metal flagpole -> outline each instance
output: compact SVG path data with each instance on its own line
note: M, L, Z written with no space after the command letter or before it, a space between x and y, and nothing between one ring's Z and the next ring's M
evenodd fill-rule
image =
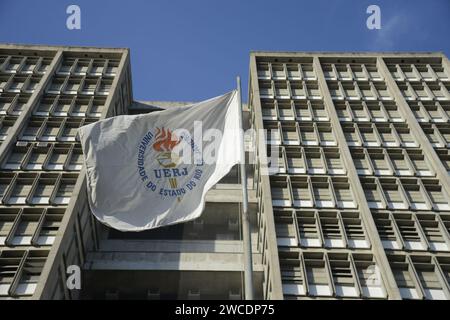
M252 253L252 249L249 217L248 210L248 201L247 180L245 164L245 145L243 127L243 117L242 115L243 111L241 99L241 85L240 78L238 75L237 80L237 94L239 110L239 121L242 129L240 134L240 138L242 143L241 154L240 172L243 191L242 225L244 260L244 280L245 300L253 300L253 274Z

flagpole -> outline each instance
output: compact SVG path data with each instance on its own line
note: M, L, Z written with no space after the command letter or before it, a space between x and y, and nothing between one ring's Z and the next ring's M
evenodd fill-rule
M241 182L243 193L243 207L241 220L242 220L243 247L244 257L244 282L245 300L253 300L253 274L252 253L252 249L249 217L248 210L248 201L247 180L245 164L245 146L243 124L243 117L242 115L243 111L241 99L241 83L239 75L237 78L237 94L239 110L239 120L241 128L240 138L242 143L241 154L240 172L241 178Z

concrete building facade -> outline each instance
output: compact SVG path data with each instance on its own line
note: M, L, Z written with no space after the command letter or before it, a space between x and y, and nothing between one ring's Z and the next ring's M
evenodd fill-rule
M244 111L245 128L268 130L263 142L259 136L247 142L247 173L252 234L255 296L260 299L449 299L450 263L450 76L448 59L442 53L366 53L356 54L255 52L250 55L249 102ZM240 218L242 195L237 166L207 194L205 210L201 218L188 223L137 233L118 232L99 223L89 211L81 149L75 135L77 127L114 115L146 113L185 103L133 101L129 49L0 45L0 197L0 299L241 299L243 295L243 261ZM67 288L69 266L79 266L83 272L81 290Z

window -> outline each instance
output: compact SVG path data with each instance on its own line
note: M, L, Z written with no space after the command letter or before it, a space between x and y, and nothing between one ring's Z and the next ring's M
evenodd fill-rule
M40 178L37 185L32 198L32 203L35 204L49 204L55 184L56 184L56 176L46 176L48 177L44 177Z
M386 249L401 249L402 247L396 225L395 226L395 221L392 216L389 212L374 212L372 213L383 247Z
M367 149L367 151L371 160L372 166L374 170L374 174L377 175L393 175L393 171L390 165L385 149Z
M77 116L75 117L82 116L86 116L90 103L91 102L87 99L85 99L78 97L77 97L74 104L70 114L72 116Z
M48 208L45 212L43 221L41 226L39 232L37 239L37 245L52 245L54 242L59 228L64 214L64 209L54 208Z
M78 171L82 169L83 163L83 156L82 152L80 148L76 148L78 149L74 149L71 156L70 161L68 165L68 170L74 170Z
M422 181L425 188L427 192L429 197L433 204L433 207L437 210L450 210L450 207L447 193L443 190L441 185L440 185L438 180L428 180L423 179Z
M301 78L301 74L299 68L299 64L289 63L287 65L286 63L286 68L289 80L300 80Z
M26 204L27 200L33 184L35 176L33 175L22 175L21 177L17 179L15 184L12 190L11 194L9 198L8 204Z
M100 76L102 75L104 70L105 70L106 62L105 60L99 60L95 59L93 63L91 69L89 70L89 74L95 76Z
M283 139L282 143L285 145L298 145L300 144L298 131L297 124L296 122L281 122L282 135Z
M327 210L323 212L319 212L319 219L323 236L324 242L325 247L332 248L345 248L346 244L344 239L342 227L338 215L337 217L337 212L332 211L328 212Z
M380 269L375 263L373 259L372 255L366 254L353 254L353 259L355 264L357 276L358 276L362 291L362 296L370 298L386 298L386 294L383 286L382 281Z
M325 174L326 172L326 167L322 157L321 149L319 148L304 148L306 164L307 165L308 173L313 174Z
M333 177L332 180L334 192L336 198L337 206L340 208L356 208L357 206L354 195L353 194L351 190L350 185L347 180L347 178L343 178Z
M360 134L362 138L364 146L371 147L377 146L381 146L381 144L378 136L376 130L372 124L359 124L358 126Z
M402 186L406 196L409 202L411 209L420 210L430 210L431 207L427 199L425 194L426 194L421 185L420 180L412 179L401 179Z
M57 116L66 116L68 115L73 102L73 99L69 97L64 97L66 98L62 98L58 99L52 112L52 115Z
M24 160L28 149L25 147L15 147L12 151L7 159L6 163L2 166L4 168L2 169L18 170L20 169L22 164Z
M383 83L374 82L374 86L378 93L379 99L382 100L392 100L392 98L386 85Z
M328 178L322 178L316 177L312 179L312 187L314 199L315 206L321 208L327 208L334 207L335 203L333 195L329 183Z
M272 145L271 146L267 146L267 157L270 164L269 169L269 173L286 173L285 156L283 148L284 147L280 147ZM81 160L82 162L82 158L81 149L80 151L80 162ZM82 164L81 162L79 163Z
M400 146L400 142L398 140L395 135L395 131L391 125L378 123L375 126L377 130L379 136L381 140L381 142L384 147L398 147Z
M361 175L372 175L372 169L366 149L360 148L352 148L350 150L354 164L358 174Z
M302 149L298 147L286 147L285 149L286 153L288 169L288 172L292 174L297 174L306 173L306 166Z
M310 184L309 183L308 177L302 176L303 177L295 176L291 176L291 183L293 199L293 203L295 207L313 207L313 202Z
M414 171L410 166L410 165L406 155L405 157L405 151L404 151L400 149L387 149L387 153L389 156L390 161L396 174L396 175L403 176L410 176L414 175Z
M40 138L41 141L56 141L60 131L61 131L61 124L65 121L58 119L59 120L54 119L52 120L48 120L45 125L43 132Z
M60 148L62 147L56 147L52 149L51 153L50 158L46 166L46 169L51 170L64 170L64 165L66 161L69 150L67 147Z
M361 178L360 180L362 185L369 208L377 209L381 209L386 207L386 204L383 198L380 187L377 180L372 178Z
M305 211L297 211L296 213L298 229L299 229L300 243L302 247L322 247L322 238L319 230L317 213L313 211Z
M314 125L317 127L317 128L319 140L321 145L324 146L337 146L337 143L335 138L330 124L328 123L319 123Z
M287 177L279 176L270 176L271 191L272 197L272 204L275 206L289 207L291 206L290 193L288 184Z
M286 75L285 71L284 66L285 65L277 63L273 63L271 64L272 68L272 75L273 79L286 79Z
M59 67L58 71L57 69L57 74L64 75L69 75L74 69L74 65L75 59L67 58L66 57Z
M394 209L407 209L408 207L405 200L404 195L400 188L395 179L386 178L379 180L383 190L385 198L387 202L389 208Z
M299 127L301 142L304 145L317 145L319 144L315 130L315 126L311 123L303 123L299 124Z
M266 100L266 99L261 102L261 104L263 120L277 120L278 115L277 111L277 108L273 100Z
M344 228L347 239L348 245L351 248L370 248L370 243L367 236L363 223L358 212L351 212L343 211L339 213L341 215Z
M286 296L292 296L305 295L306 293L304 278L304 272L302 269L301 258L301 254L298 252L293 252L279 251L280 268L283 286L283 294Z
M92 95L95 94L96 91L98 86L99 79L93 78L86 78L83 85L81 93L84 94L88 95Z
M348 104L352 113L353 119L358 122L369 122L370 120L369 112L368 112L366 104L363 102L349 102Z
M294 222L294 213L291 211L274 210L274 214L275 226L276 233L278 246L296 247L298 245L296 225Z
M112 84L112 80L106 79L102 79L100 82L100 86L99 86L97 94L102 95L108 95L111 89Z
M65 124L60 137L59 138L60 141L72 141L70 142L76 141L76 137L77 131L80 125L79 121L68 120Z
M104 98L99 98L95 97L93 101L92 105L88 113L89 118L90 117L94 117L99 118L101 115L103 111L105 102Z
M295 118L292 106L290 102L278 102L278 109L279 119L282 120L292 121L296 119Z
M43 165L47 157L48 151L49 149L46 147L33 147L27 163L26 165L26 169L29 170L41 170L43 169Z
M420 230L420 226L416 223L412 213L394 213L393 216L403 241L404 245L407 250L426 250L427 246L424 240L422 239L421 234L422 230Z
M264 121L264 129L267 130L267 144L272 145L280 145L281 143L281 139L282 135L281 134L281 130L279 122L273 121Z
M257 63L258 78L261 79L269 79L271 78L270 67L268 63L258 62L260 63Z
M274 81L275 93L276 98L281 99L289 99L290 97L288 86L286 81Z
M443 140L440 136L438 131L435 125L429 124L422 124L421 127L433 147L442 147L440 148L446 147L446 145Z
M58 187L54 201L55 204L68 204L70 200L74 187L76 180L76 178L62 178L60 185Z
M342 127L348 146L360 146L362 145L360 136L358 131L353 124L342 124Z
M310 108L310 104L306 101L300 101L296 100L298 101L294 101L294 106L297 120L302 121L312 121L312 113Z
M54 77L52 82L49 87L48 86L47 92L53 94L60 94L64 88L66 81L67 81L65 77L61 77L55 76L57 77Z
M18 215L20 209L12 208L2 208L0 212L0 247L5 246L5 242L12 228L17 215Z
M304 260L306 272L307 281L308 281L309 294L313 296L331 296L332 292L330 286L330 278L329 271L326 264L325 258L323 253L309 253L304 252Z
M444 279L441 279L435 264L429 256L410 256L415 269L418 276L418 279L423 288L425 297L426 299L435 300L439 300L448 299L442 286L441 281Z
M111 76L115 76L117 72L119 63L119 60L109 60L106 68L105 75Z
M323 150L325 157L327 172L332 175L337 175L344 174L346 173L346 169L344 167L339 151L339 149L333 148L324 148Z
M274 98L273 90L271 81L264 80L260 80L259 82L259 86L260 94L261 98Z
M306 89L303 82L298 81L292 81L291 80L290 85L292 96L293 99L306 99Z
M346 121L344 122L352 121L353 119L351 110L348 102L341 102L335 101L334 103L335 107L338 117L341 122Z
M359 82L358 84L359 90L362 96L362 99L366 101L375 100L376 100L375 90L373 86L370 82Z
M434 214L417 214L417 219L419 223L428 242L430 250L435 251L450 251L449 247L445 240L445 226L441 225L437 218Z
M336 296L341 297L359 297L359 292L355 277L356 276L350 261L347 253L329 253L328 255L331 271L333 281L336 292Z
M417 281L409 263L405 256L397 255L388 255L389 262L402 298L405 299L419 299L421 294L421 290L417 288Z
M381 103L377 102L367 101L366 106L367 106L367 110L369 114L372 121L377 122L387 122L388 120L388 116L385 111Z
M360 97L355 86L352 82L341 82L343 91L346 99L351 100L359 100L360 98Z
M48 116L53 107L56 103L55 100L57 99L53 96L46 96L40 101L37 107L33 113L34 115L41 116Z
M405 124L401 124L397 123L394 127L396 131L402 145L402 147L408 148L415 147L417 148L419 146L412 136L410 131L407 125Z
M404 120L397 108L398 107L394 104L396 103L384 101L382 104L383 105L385 110L389 117L389 120L392 122L404 122Z
M434 174L430 169L430 167L421 150L414 150L408 149L410 150L406 150L408 156L413 166L416 175L421 177L426 176L434 176Z

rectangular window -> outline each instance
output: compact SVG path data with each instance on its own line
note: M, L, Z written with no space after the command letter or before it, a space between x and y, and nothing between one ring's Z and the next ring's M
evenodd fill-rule
M298 229L299 227L300 245L303 247L322 247L322 238L319 229L318 225L317 214L313 211L302 211L296 211Z
M298 246L296 226L294 222L294 215L292 211L274 210L275 230L276 230L277 242L278 246L296 247Z
M412 214L410 213L394 213L393 216L405 246L405 249L410 250L420 250L418 251L428 250L425 241L421 237L421 231Z
M274 206L289 207L291 206L291 200L287 177L279 176L270 176L271 191L272 197L272 203Z
M434 208L438 210L450 210L450 207L447 193L444 191L438 180L424 180L426 179L422 180L422 181L428 195L433 204Z
M305 160L303 154L302 149L298 147L286 147L285 149L286 153L288 169L288 172L292 174L306 173L306 169Z
M322 253L304 253L304 260L305 264L307 281L308 281L309 294L313 296L332 296L332 292L329 284L329 271L326 265L325 259Z
M278 115L277 110L277 108L273 100L270 100L264 99L261 103L262 112L263 120L277 120Z
M332 253L328 254L332 277L334 285L336 292L336 296L341 297L359 297L355 276L355 273L351 264L348 257L348 253Z
M367 236L363 223L358 212L350 212L344 211L340 213L344 227L345 233L347 238L348 246L351 248L370 248L370 243Z
M304 150L305 154L305 158L308 171L309 174L325 174L326 172L326 167L324 161L322 157L321 149L319 148L305 148Z
M298 145L300 144L298 131L297 124L296 122L281 122L282 135L283 139L282 143L285 145Z
M346 246L341 225L338 217L337 212L331 211L330 212L326 211L321 211L323 212L319 212L319 219L323 236L325 247L332 248L345 248Z
M387 202L389 208L394 209L407 209L408 207L405 202L404 196L402 191L396 180L394 179L385 178L379 180L383 190L385 198Z
M385 152L385 149L367 149L374 171L375 175L393 175L393 171L388 161L388 158Z
M295 119L294 111L290 102L284 102L280 101L279 103L278 101L278 111L279 119L281 120L290 121L294 121Z
M307 177L303 176L302 177L296 176L291 176L291 183L293 198L293 202L295 207L313 207L313 202L311 194L311 188Z
M353 259L355 264L356 270L362 290L362 296L369 298L386 298L386 293L382 282L380 270L373 259L372 255L366 254L353 254Z
M293 99L305 99L306 97L306 89L302 82L298 81L290 81L290 87Z
M328 178L320 178L316 177L312 179L312 187L314 199L315 206L321 208L326 208L335 207L335 203L331 188L329 183Z
M328 174L334 175L338 175L345 174L346 172L345 168L342 161L339 151L339 149L333 148L324 148L323 150L325 157L326 166Z
M302 145L308 146L309 145L317 145L319 144L318 139L314 125L311 123L300 123L299 126L300 136Z
M343 178L333 177L332 179L333 187L336 199L337 205L340 208L356 208L357 206L355 198L349 184L347 180L347 178Z

